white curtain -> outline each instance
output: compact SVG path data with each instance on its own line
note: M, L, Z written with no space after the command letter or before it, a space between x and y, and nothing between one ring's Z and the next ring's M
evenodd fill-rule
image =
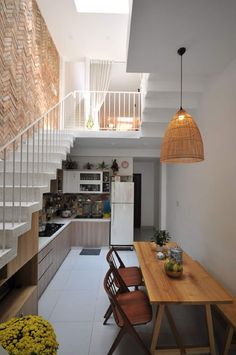
M112 62L105 60L90 60L90 91L101 91L105 93L91 93L90 98L90 113L88 121L90 121L89 128L99 129L98 114L101 107L104 101L109 87L111 74Z

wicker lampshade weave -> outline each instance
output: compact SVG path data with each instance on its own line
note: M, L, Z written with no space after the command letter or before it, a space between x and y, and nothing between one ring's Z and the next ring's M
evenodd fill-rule
M161 149L160 161L163 163L190 163L199 162L204 160L204 153L203 144L200 132L194 120L191 115L181 108L173 117L170 122L165 133L162 144Z

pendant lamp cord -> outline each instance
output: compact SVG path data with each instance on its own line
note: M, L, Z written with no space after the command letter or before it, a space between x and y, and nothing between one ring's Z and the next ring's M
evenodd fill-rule
M182 54L181 57L181 73L180 88L180 108L182 111L182 70L183 72L182 63Z
M180 108L182 111L182 75L183 77L182 73L183 75L182 59L183 54L186 52L186 48L184 47L180 47L182 48L179 48L177 52L181 57L181 71L180 86Z

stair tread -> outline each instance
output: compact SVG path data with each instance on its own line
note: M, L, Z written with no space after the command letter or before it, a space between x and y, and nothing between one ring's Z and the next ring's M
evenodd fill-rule
M31 189L38 188L42 189L44 188L48 188L48 185L34 185L36 186L28 185L30 186L23 185L19 186L21 185L15 185L14 188L24 188ZM13 188L13 186L11 185L5 185L5 188ZM3 185L0 185L0 188L3 188Z
M39 201L27 202L23 202L23 200L21 203L21 207L31 207L36 205L39 204ZM5 202L5 206L8 207L12 207L13 205L13 203L11 202ZM16 201L15 203L14 201L14 206L16 207L20 207L20 202ZM0 201L0 207L3 207L3 203L4 202Z
M5 248L7 249L2 250L4 249L0 249L0 259L2 257L11 251L13 249Z
M28 223L26 222L14 222L12 225L12 222L5 222L5 230L13 230L19 227L25 226ZM3 224L4 223L0 222L0 230L3 230Z

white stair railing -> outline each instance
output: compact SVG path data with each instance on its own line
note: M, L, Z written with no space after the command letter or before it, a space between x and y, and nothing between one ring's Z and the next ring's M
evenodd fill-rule
M62 133L65 133L64 128L65 103L73 97L73 93L69 93L66 97L51 108L44 114L21 132L12 140L0 148L0 167L2 195L2 200L1 204L2 210L2 219L1 223L0 250L0 256L6 249L6 225L9 224L14 228L15 224L22 224L22 205L26 206L31 202L29 196L29 188L35 187L35 174L50 171L52 163L49 158L51 153L57 153L57 147L61 145L62 141ZM10 180L10 187L12 191L11 197L6 200L6 189L9 185L6 176L8 172L12 175ZM16 173L18 178L18 187L17 201L15 196L16 186ZM9 213L7 217L6 208L11 208L11 217L9 222ZM23 186L26 191L26 196L23 201L22 195ZM23 184L23 174L24 176L24 187ZM31 192L31 200L33 195Z
M73 94L74 100L68 101L65 110L65 117L64 126L66 129L89 130L93 130L97 131L101 130L124 131L135 131L140 129L141 111L141 94L140 92L90 91L75 91Z

